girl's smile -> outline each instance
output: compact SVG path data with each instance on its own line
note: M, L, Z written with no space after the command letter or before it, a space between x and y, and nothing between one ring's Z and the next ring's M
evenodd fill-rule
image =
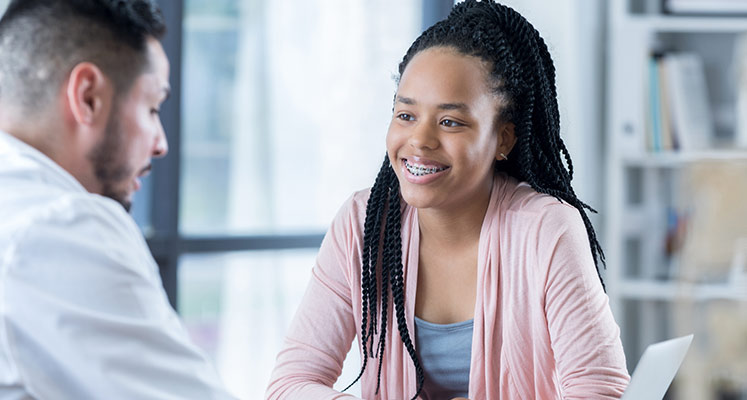
M436 180L445 175L450 167L435 161L425 159L415 156L402 159L402 174L408 182L415 184L427 184Z

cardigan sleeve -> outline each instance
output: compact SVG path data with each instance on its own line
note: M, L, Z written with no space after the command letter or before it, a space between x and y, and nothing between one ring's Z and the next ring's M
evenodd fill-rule
M278 355L266 394L266 399L339 399L356 397L335 391L332 387L341 373L344 360L350 348L356 331L349 271L356 267L354 247L357 243L356 232L355 198L350 198L339 212L323 241L306 292L290 326L282 349Z
M547 207L540 224L538 250L540 265L547 265L547 278L545 288L545 309L561 392L564 399L620 399L630 379L620 338L620 332L609 307L608 300L596 273L586 230L580 215L576 209L567 205L557 204Z

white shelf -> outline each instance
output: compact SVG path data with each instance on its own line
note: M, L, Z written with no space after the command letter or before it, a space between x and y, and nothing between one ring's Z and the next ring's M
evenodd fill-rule
M747 18L743 17L724 17L702 16L680 16L658 15L650 16L635 16L629 17L630 23L650 30L662 32L676 32L691 33L695 32L706 33L730 33L747 32Z
M619 292L621 297L627 299L672 301L673 300L688 300L701 301L720 300L747 301L747 288L741 288L733 285L723 284L701 284L667 281L639 280L624 279L620 283Z
M640 155L624 157L622 161L625 166L632 167L664 168L669 167L678 167L697 162L712 161L747 161L747 150L711 150L713 151L693 152L679 152L673 151L657 153L648 153Z
M674 336L677 332L702 330L703 343L714 339L706 336L714 329L708 315L694 314L722 307L747 307L747 275L731 281L700 283L675 278L668 280L654 278L675 269L668 268L664 247L670 222L670 210L690 203L700 192L691 188L688 170L696 164L714 162L747 163L747 148L736 148L724 135L735 129L736 122L720 115L737 109L731 68L735 60L734 49L741 34L747 34L747 15L732 16L718 15L698 16L661 14L663 0L612 0L610 7L609 52L607 82L609 97L607 112L608 122L606 200L606 224L607 284L611 307L622 329L621 336L629 360L636 360L644 350L644 345ZM690 151L647 152L646 147L650 107L645 100L649 97L650 59L652 52L690 52L698 54L707 62L708 103L714 114L714 130L721 134L713 136L706 147L687 147ZM699 359L689 363L685 369L700 372L688 374L688 379L674 383L677 400L697 400L715 396L713 386ZM687 229L696 229L695 218L686 218ZM715 361L713 365L725 371L732 367ZM636 273L626 278L626 271ZM679 215L691 215L680 210Z

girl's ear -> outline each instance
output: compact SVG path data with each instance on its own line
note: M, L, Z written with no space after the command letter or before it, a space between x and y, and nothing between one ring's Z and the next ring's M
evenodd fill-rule
M511 122L500 124L497 134L498 134L498 143L495 156L496 160L500 161L507 160L509 154L513 148L516 142L515 129L515 125Z

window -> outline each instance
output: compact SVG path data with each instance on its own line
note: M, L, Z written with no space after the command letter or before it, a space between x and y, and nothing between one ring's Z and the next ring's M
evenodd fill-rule
M183 48L181 174L179 228L183 234L250 234L323 233L342 202L354 191L371 185L385 154L384 139L390 115L397 63L420 29L420 5L413 1L343 2L322 0L301 2L290 0L215 3L192 0L185 3Z
M447 14L452 1L392 0L360 1L311 0L303 2L288 0L187 0L183 2L160 1L171 31L163 41L172 64L172 97L161 110L170 145L170 155L155 162L154 171L139 194L133 213L146 234L152 251L161 268L164 285L171 300L181 314L193 340L213 358L230 391L241 398L261 398L287 326L305 290L322 236L342 203L355 191L371 186L385 155L384 140L390 116L398 62L422 28ZM357 376L360 362L355 344L337 386L342 389Z

